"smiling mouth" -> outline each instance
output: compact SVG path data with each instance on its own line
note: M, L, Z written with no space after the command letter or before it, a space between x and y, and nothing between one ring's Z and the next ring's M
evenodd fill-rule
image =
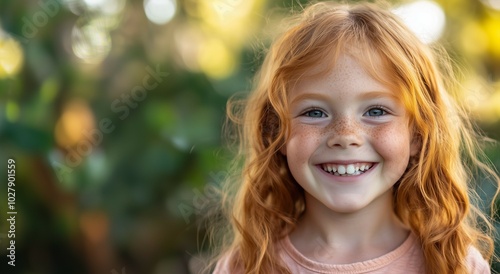
M354 176L362 174L371 169L374 165L374 163L355 163L353 164L342 165L340 164L322 164L320 165L322 169L326 172L336 176Z

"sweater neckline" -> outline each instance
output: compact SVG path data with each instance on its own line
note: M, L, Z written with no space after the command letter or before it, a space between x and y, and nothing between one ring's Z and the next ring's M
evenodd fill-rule
M281 241L282 248L290 257L294 261L298 264L307 269L319 273L334 273L338 272L345 273L363 273L381 268L393 262L405 254L413 245L416 240L416 236L412 233L409 233L409 235L403 243L395 249L379 257L365 261L348 264L330 264L317 262L305 256L296 249L291 242L288 235Z

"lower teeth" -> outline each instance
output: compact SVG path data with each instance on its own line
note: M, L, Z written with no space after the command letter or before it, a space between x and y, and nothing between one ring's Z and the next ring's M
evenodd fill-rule
M336 176L351 176L358 175L363 173L365 172L357 171L355 173L351 174L346 174L348 173L342 174L337 173L339 172L332 172L330 173Z

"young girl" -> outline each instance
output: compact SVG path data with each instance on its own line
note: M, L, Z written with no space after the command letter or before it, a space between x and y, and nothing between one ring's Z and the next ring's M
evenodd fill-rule
M471 202L473 192L466 185L472 179L465 163L472 163L484 169L498 183L498 178L493 171L478 160L479 152L474 133L464 111L456 105L445 89L446 71L441 71L430 49L422 43L389 11L374 4L341 5L328 3L319 3L306 8L296 24L284 33L270 49L257 79L258 85L247 102L243 114L243 178L234 199L225 199L232 228L225 241L226 247L218 258L214 273L437 273L490 273L489 261L493 252L492 230L487 218Z

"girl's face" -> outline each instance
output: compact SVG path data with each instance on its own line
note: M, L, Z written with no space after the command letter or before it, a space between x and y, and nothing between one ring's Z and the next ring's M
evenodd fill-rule
M292 89L289 94L291 122L291 134L282 152L287 155L288 165L293 176L306 192L306 201L308 208L312 205L325 206L334 212L343 213L351 213L376 204L390 206L392 187L402 176L409 162L409 157L417 152L417 146L413 143L406 110L396 96L395 92L372 78L356 60L348 55L344 54L339 57L335 66L324 75L302 78Z

